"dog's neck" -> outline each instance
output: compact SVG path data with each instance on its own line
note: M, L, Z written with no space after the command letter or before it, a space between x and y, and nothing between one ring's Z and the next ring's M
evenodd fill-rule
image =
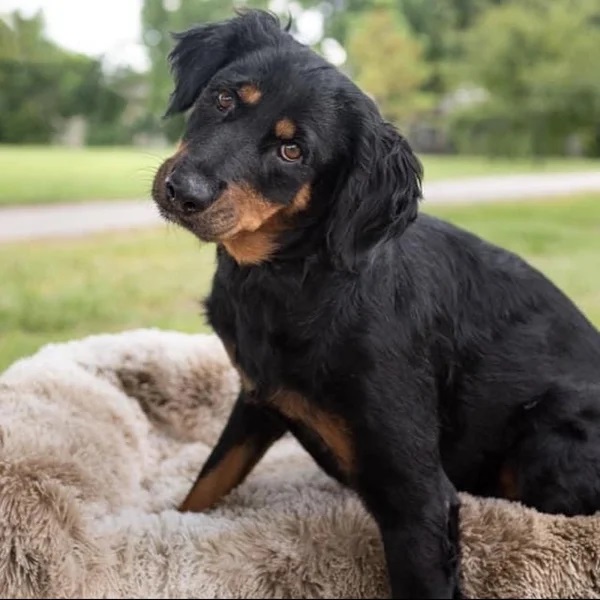
M329 255L327 248L327 230L330 208L331 191L323 189L322 185L315 185L311 200L304 210L287 213L283 210L275 215L256 231L242 232L232 239L223 241L221 245L223 250L240 268L267 265L312 262L319 258L327 262Z

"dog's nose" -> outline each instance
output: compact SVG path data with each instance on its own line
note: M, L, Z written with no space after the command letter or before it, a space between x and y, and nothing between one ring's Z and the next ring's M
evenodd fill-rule
M199 212L206 209L212 202L215 196L215 189L207 179L195 170L184 168L179 168L172 172L165 180L165 190L168 200L177 205L179 209L187 213L192 213Z

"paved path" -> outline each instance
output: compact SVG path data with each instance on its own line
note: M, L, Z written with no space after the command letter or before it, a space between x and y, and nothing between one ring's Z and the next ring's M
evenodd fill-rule
M83 236L94 232L137 229L157 226L163 223L152 201L147 200L92 202L77 204L7 208L0 209L0 242L42 238ZM426 204L480 202L566 195L585 191L600 191L600 171L592 172L483 177L430 182L423 187Z

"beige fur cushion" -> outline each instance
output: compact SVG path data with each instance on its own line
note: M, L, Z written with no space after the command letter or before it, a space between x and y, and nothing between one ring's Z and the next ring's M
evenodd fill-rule
M179 514L172 508L182 499L215 442L237 392L238 380L217 337L145 330L92 337L62 345L47 346L36 355L13 365L0 379L0 596L5 597L242 597L261 598L306 597L338 598L386 596L387 590L382 551L376 528L353 494L323 475L294 440L286 438L273 447L246 482L207 515ZM470 597L600 597L600 518L567 518L543 515L508 502L463 496L462 529L464 589Z

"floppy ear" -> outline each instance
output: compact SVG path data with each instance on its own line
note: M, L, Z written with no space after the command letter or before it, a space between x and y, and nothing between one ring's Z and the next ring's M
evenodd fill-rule
M238 16L230 20L195 27L184 32L172 35L177 43L168 58L175 81L175 88L171 96L165 117L186 111L192 105L203 89L216 72L239 56L273 43L276 39L281 37L280 23L276 16L265 11L250 10L238 12Z
M421 193L422 166L407 142L390 123L385 122L379 117L375 126L371 123L365 124L355 152L355 158L336 197L327 234L329 248L344 268L353 269L361 255L374 246L402 233L410 223L416 219Z

